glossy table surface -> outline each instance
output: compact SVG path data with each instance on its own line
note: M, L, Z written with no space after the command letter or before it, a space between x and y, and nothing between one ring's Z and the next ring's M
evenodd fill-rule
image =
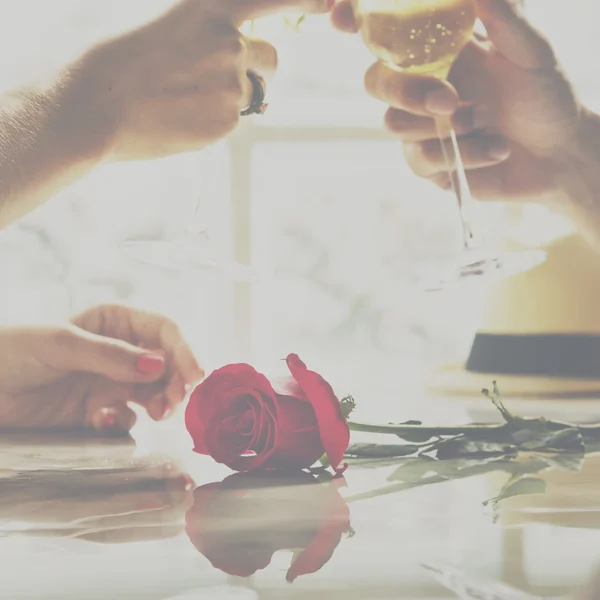
M600 565L600 454L558 460L534 455L520 457L518 461L466 461L428 462L412 459L384 462L354 462L340 480L310 473L237 475L207 458L192 454L181 422L141 428L131 440L103 440L71 435L1 435L0 440L0 598L105 599L302 599L485 598L504 599L566 597ZM444 570L445 586L439 581L439 569Z

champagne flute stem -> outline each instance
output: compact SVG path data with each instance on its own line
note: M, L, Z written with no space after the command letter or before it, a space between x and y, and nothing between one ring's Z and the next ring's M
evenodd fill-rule
M472 250L480 247L481 243L474 224L473 213L473 202L460 151L457 137L449 117L441 117L436 120L437 131L450 179L452 189L456 197L462 226L463 243L465 250Z

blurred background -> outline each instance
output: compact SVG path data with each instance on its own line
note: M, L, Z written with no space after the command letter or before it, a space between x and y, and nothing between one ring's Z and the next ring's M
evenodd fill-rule
M92 304L108 301L127 302L164 312L182 323L208 369L239 358L272 367L289 352L296 352L338 384L339 393L380 390L388 403L399 395L417 401L424 377L431 366L467 353L487 290L458 289L427 295L414 288L415 260L444 251L459 225L452 198L413 176L404 164L401 145L382 130L383 105L363 93L363 71L373 61L358 38L333 32L326 17L309 17L296 33L280 17L256 23L254 32L278 44L281 71L270 91L271 108L263 118L248 118L227 142L202 152L163 160L103 167L28 218L0 233L0 316L9 322L65 317ZM83 2L75 0L0 1L0 89L8 89L57 67L95 40L149 19L174 2L164 0ZM128 239L171 239L188 225L198 203L200 214L220 252L255 266L262 277L257 285L234 284L205 273L182 275L139 263L126 256L119 246ZM600 71L584 66L600 47L595 31L599 6L591 0L578 0L575 11L570 3L526 0L529 15L551 38L587 105L600 109ZM491 204L481 208L481 219L490 236L513 236L533 246L570 232L570 225L543 208L531 206L515 209Z

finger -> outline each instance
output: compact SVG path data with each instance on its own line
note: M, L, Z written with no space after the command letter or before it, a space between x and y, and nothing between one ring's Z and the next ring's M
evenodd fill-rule
M198 363L191 349L177 324L161 315L144 311L134 310L130 315L132 326L141 343L145 341L152 347L159 347L170 354L174 365L179 371L187 383L192 384L198 382L204 378L205 373Z
M470 134L459 139L462 160L466 169L478 169L500 163L506 160L510 154L510 147L507 141L500 136L494 135ZM407 162L413 171L421 177L430 178L445 172L455 165L447 165L439 140L430 140L417 144L410 144L405 146L405 154Z
M114 381L123 382L134 382L153 381L159 379L164 373L166 366L165 354L157 350L152 352L120 340L91 333L77 327L72 326L57 330L53 337L53 342L49 350L47 361L55 368L67 371L80 371L102 375Z
M166 401L164 418L168 418L185 399L190 388L183 379L180 374L175 373L166 386L164 394Z
M165 390L167 384L163 381L147 384L138 384L134 386L131 392L130 400L134 403L144 408L150 417L155 421L160 421L170 416L172 410L166 397Z
M106 397L97 397L91 399L89 405L89 412L90 416L88 424L94 429L100 433L106 435L116 435L128 433L133 427L136 421L136 416L133 410L130 409L125 402L105 407L98 408L98 405L106 401Z
M507 60L520 67L527 69L551 68L556 65L556 57L550 44L545 37L528 22L516 2L509 0L478 0L478 14L485 26L489 37L497 49Z
M250 38L246 38L247 56L247 69L253 71L267 79L271 79L274 75L277 69L278 63L278 58L277 51L274 46L262 39Z
M473 195L480 200L489 201L503 201L516 200L522 202L528 202L539 203L546 193L548 184L548 174L552 168L546 160L533 158L529 152L514 143L511 148L511 158L496 165L468 171L468 179Z
M418 116L403 110L389 108L385 116L385 125L389 131L400 138L403 142L410 143L420 142L432 139L437 139L437 133L435 119L428 117ZM489 128L491 124L486 107L470 105L460 107L451 118L457 135L464 135L475 131Z
M333 2L326 0L219 0L221 6L220 13L229 15L234 19L241 22L283 12L320 13L328 13Z
M340 31L348 33L356 33L358 30L358 25L355 18L351 2L351 0L342 0L335 4L331 11L331 20L334 27Z
M369 68L365 76L365 88L369 94L391 106L414 114L424 116L449 115L455 112L459 105L459 98L457 93L449 83L430 77L419 75L411 75L394 71L387 67L382 62L378 62Z
M168 354L174 366L182 375L186 383L191 384L199 382L204 376L204 371L198 363L182 332L176 323L162 315L147 311L116 305L106 305L99 310L106 312L108 320L111 312L120 313L118 320L126 321L135 338L141 346L148 348L159 348Z

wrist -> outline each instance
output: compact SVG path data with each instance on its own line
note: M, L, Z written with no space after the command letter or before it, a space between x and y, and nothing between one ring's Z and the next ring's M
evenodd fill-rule
M91 51L80 58L62 73L58 82L54 87L55 104L57 109L54 121L55 128L63 143L61 145L73 156L84 162L98 163L110 160L117 132L118 116L117 106L110 74L104 69L95 51Z
M573 219L579 230L597 244L600 239L600 116L586 108L582 108L578 124L570 139L553 158L556 165L557 208Z
M582 107L580 113L578 124L570 140L561 151L562 155L567 158L567 164L593 161L600 161L600 116L586 107Z

